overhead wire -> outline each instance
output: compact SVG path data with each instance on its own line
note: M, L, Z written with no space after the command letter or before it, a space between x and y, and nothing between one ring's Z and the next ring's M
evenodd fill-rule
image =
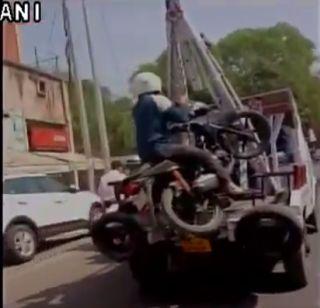
M100 15L104 29L105 37L104 39L107 47L109 47L110 53L111 58L114 65L114 67L116 71L117 72L116 77L117 78L119 83L121 83L120 77L118 76L121 76L121 71L120 62L118 57L116 54L109 29L107 23L105 15L105 11L103 9L100 11Z
M58 10L57 7L54 11L53 16L51 21L49 33L46 46L47 48L46 53L48 54L48 58L45 60L47 60L51 59L51 55L52 56L52 60L56 59L55 61L58 61L59 57L53 50L52 41L55 28L58 14ZM58 63L57 62L52 66L56 65L57 67ZM57 69L57 68L58 67L54 68ZM42 62L44 62L43 60Z
M57 8L54 12L53 18L51 24L51 26L48 38L47 45L50 45L52 42L53 35L55 26L56 25L57 15Z

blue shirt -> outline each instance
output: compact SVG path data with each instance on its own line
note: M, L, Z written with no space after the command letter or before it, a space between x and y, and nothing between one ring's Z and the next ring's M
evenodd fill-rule
M154 155L155 146L160 143L170 143L170 133L168 130L168 123L177 122L182 123L188 121L188 109L174 105L169 99L161 95L144 94L139 97L138 101L133 109L133 116L136 129L136 137L138 154L142 161L149 161Z

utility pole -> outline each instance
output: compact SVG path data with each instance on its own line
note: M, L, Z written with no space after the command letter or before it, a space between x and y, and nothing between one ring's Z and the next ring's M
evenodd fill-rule
M73 42L72 37L72 33L70 23L69 11L65 0L62 1L65 27L65 31L68 38L69 48L69 54L72 65L73 79L75 84L77 100L79 104L80 116L80 120L81 130L85 154L88 164L88 181L90 190L93 192L95 191L94 178L94 166L93 162L90 138L84 99L82 84L79 78L78 68L78 64L75 55Z
M59 56L55 56L54 58L55 62L55 71L58 72L59 70Z
M91 65L92 74L94 81L94 92L95 100L96 112L98 123L100 140L100 144L101 150L103 157L105 169L110 169L110 152L107 131L105 119L105 115L102 96L95 63L93 53L93 48L90 33L87 10L86 7L85 0L82 0L82 5L86 30L88 49Z
M38 69L40 67L39 62L38 52L37 47L34 47L35 60L36 66Z

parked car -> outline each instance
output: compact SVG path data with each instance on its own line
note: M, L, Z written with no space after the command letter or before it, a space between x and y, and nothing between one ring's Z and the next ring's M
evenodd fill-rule
M15 175L5 176L3 180L3 224L4 256L6 260L11 263L20 263L28 261L32 259L38 248L40 243L47 238L71 231L88 228L92 222L102 216L104 212L104 208L99 197L95 194L88 191L80 191L72 186L69 187L46 174L21 174Z

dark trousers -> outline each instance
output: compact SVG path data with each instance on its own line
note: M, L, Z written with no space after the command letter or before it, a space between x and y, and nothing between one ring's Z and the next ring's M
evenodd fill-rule
M162 159L168 159L180 164L187 166L198 165L202 166L206 171L214 173L222 180L226 181L230 181L231 177L227 171L222 165L219 159L213 157L209 151L204 150L191 146L184 145L178 144L158 144L154 147L157 158Z

